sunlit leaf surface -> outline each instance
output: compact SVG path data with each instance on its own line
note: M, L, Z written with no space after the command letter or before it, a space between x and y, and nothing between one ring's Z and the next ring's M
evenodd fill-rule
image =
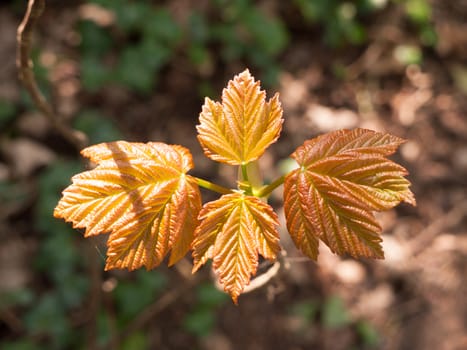
M292 155L299 167L286 176L284 187L284 206L288 230L297 247L305 254L313 259L318 257L318 240L322 241L338 254L349 254L355 257L383 258L384 254L381 247L381 228L374 218L373 212L391 208L403 201L415 206L415 199L409 188L410 182L403 177L408 173L403 167L384 157L395 152L403 140L391 135L363 129L343 130L326 134L305 142Z
M255 81L247 69L244 72L236 76L228 84L227 88L223 90L222 99L222 104L206 98L200 117L200 123L197 127L199 141L206 155L213 160L234 165L246 164L259 158L270 144L276 141L280 134L282 123L282 110L277 93L273 98L266 102L266 93L260 89L259 81Z
M98 164L95 169L75 175L72 179L72 184L63 192L63 196L54 211L54 215L73 223L74 227L85 228L85 237L105 233L109 233L106 269L119 268L137 269L143 266L150 269L160 264L171 249L170 265L184 256L189 249L197 222L197 216L201 207L201 200L198 187L194 179L185 173L192 168L192 157L188 150L180 146L157 143L133 143L118 141L91 146L82 151L82 155Z
M235 302L249 281L251 276L255 275L258 263L258 253L268 260L274 260L280 250L278 233L276 227L278 223L278 219L271 207L256 197L244 195L240 193L227 194L218 199L203 206L199 217L201 222L196 231L193 246L194 272L209 259L213 259L213 270L218 274L220 282Z

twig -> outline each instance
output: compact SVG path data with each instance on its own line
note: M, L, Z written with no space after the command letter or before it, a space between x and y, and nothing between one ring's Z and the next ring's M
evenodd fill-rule
M453 227L461 222L463 218L467 216L467 201L463 200L455 204L451 210L445 214L441 216L432 222L425 228L419 232L417 236L407 243L409 247L412 256L416 256L423 252L429 245L439 234L442 230L446 230L451 227Z
M277 275L280 269L281 265L280 261L276 261L266 272L258 276L251 280L250 284L245 287L242 293L249 293L265 285Z
M17 65L20 79L28 92L37 109L47 117L53 126L59 133L79 150L83 148L87 143L86 136L82 133L72 129L63 123L61 119L56 115L53 109L39 89L33 71L33 64L30 58L32 36L33 30L39 18L42 14L45 8L45 0L29 0L26 14L18 28L17 33Z
M249 284L245 286L241 293L244 294L249 293L264 286L276 276L277 276L279 272L282 265L280 261L275 261L273 265L265 272L259 275L257 275L251 279ZM224 292L224 288L215 274L213 270L211 270L212 277L214 280L214 284L216 288L220 291Z
M380 44L376 43L370 45L360 57L355 61L346 67L346 72L348 80L353 80L358 78L364 71L377 62L383 52L383 48Z

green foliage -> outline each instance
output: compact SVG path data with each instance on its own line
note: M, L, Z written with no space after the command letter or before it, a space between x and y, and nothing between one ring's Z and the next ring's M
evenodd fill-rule
M215 325L216 319L216 312L222 305L228 301L228 296L217 289L211 284L200 284L196 290L196 301L195 306L185 317L183 324L183 328L188 332L196 336L201 337L209 335Z
M82 348L85 339L70 322L70 315L81 307L89 295L89 278L85 271L86 266L82 251L78 252L80 243L76 239L76 234L69 226L51 218L51 211L63 187L69 180L70 176L83 168L80 162L58 161L43 171L39 179L38 196L35 219L35 226L42 232L41 244L34 260L34 268L36 272L41 272L47 280L50 288L48 292L36 296L31 289L21 289L0 294L0 310L15 307L25 308L24 320L27 336L42 340L40 344L35 341L20 340L0 342L0 349L24 350L49 349ZM116 306L117 324L122 327L139 312L154 301L167 284L165 276L158 272L137 271L131 280L122 280L111 294ZM76 126L89 134L93 141L98 142L118 138L119 132L110 121L102 123L103 118L92 111L83 111L76 121ZM111 334L111 316L104 310L100 310L97 320L97 344L104 345L109 341ZM26 195L23 187L13 183L0 183L0 200L11 202L20 200ZM147 337L141 333L134 333L122 342L121 349L147 349Z
M436 44L437 40L437 36L434 28L432 24L432 9L430 4L428 0L405 0L403 3L406 14L409 19L417 26L419 33L420 40L423 45L432 46Z
M29 340L21 340L17 341L9 341L1 342L0 345L2 350L40 350L40 347L36 345L33 341Z
M67 346L65 344L70 344L71 330L66 315L66 311L61 303L60 298L53 294L47 294L42 297L31 311L25 316L25 324L28 331L31 335L48 335L52 340L49 348L54 349L61 349Z
M155 82L157 73L164 65L168 63L171 57L172 53L171 49L155 41L147 39L137 44L128 46L122 51L114 75L115 82L122 84L139 92L146 93L150 92Z
M187 53L190 60L195 66L201 66L207 62L211 61L211 55L207 47L208 42L211 34L210 33L209 24L206 18L203 14L198 11L193 11L190 15L188 21L188 25L187 29L188 33L188 38L190 43L187 49Z
M123 342L120 347L120 350L126 350L145 349L149 349L148 340L148 338L146 334L140 331L132 334L126 338Z
M46 235L53 235L55 231L59 236L60 234L69 236L71 231L68 226L54 220L50 215L53 210L56 201L60 196L62 189L69 181L69 177L77 171L82 170L82 165L77 161L60 161L53 164L42 173L39 179L39 191L38 204L36 207L36 223L38 228Z
M157 299L158 294L162 291L167 284L167 281L164 275L158 272L141 270L136 272L135 271L136 279L134 280L123 281L118 284L113 293L114 296L119 309L119 322L123 325L125 324L137 314L152 302Z
M165 7L158 7L147 1L134 2L129 0L89 0L115 13L116 21L109 27L102 27L90 21L82 21L78 28L82 39L81 46L82 57L81 64L82 84L87 91L96 92L109 84L118 84L141 94L149 94L156 85L160 72L176 57L186 57L196 71L210 71L216 63L228 63L241 61L260 70L263 83L267 86L276 83L280 67L280 56L286 49L290 40L290 34L281 12L268 13L252 0L211 0L208 9L202 12L194 7L185 23L178 23ZM307 24L323 32L323 42L330 47L339 47L347 45L364 45L367 41L367 28L364 21L390 5L401 6L408 21L414 25L419 35L421 45L433 46L436 42L436 33L431 22L431 6L427 0L388 0L384 1L370 0L294 0L292 3Z
M244 59L264 72L263 81L267 84L275 81L279 68L277 57L284 50L288 43L288 33L281 19L267 15L250 1L237 1L231 2L213 1L212 5L219 16L211 19L207 14L194 10L191 14L185 26L175 21L167 9L154 6L149 1L133 2L126 0L113 1L99 0L89 1L98 4L113 12L116 17L116 21L111 28L105 28L87 20L81 21L78 27L81 38L81 76L83 87L90 92L96 92L108 84L118 84L142 94L148 94L156 84L159 72L171 61L177 52L182 52L196 68L212 64L211 46L221 46L220 57L225 63Z
M108 344L111 339L112 333L113 319L113 315L109 314L102 306L97 315L96 326L97 339L96 342L98 346L102 347L106 344Z
M6 126L15 116L16 111L16 107L15 104L5 100L0 100L0 129Z
M4 181L0 181L0 208L2 208L3 204L7 202L9 206L15 206L20 205L26 201L29 195L28 191L24 185L18 182L6 180L2 180Z
M158 74L178 55L185 55L196 69L215 63L215 56L219 47L221 64L244 61L262 71L265 84L274 82L280 67L280 57L289 44L290 36L283 18L266 13L251 0L211 0L216 16L194 10L190 15L186 27L176 21L167 10L148 1L112 0L92 0L116 13L116 21L112 27L102 27L89 20L80 21L77 28L81 37L80 52L80 69L82 86L89 92L97 92L109 84L117 84L142 94L149 94L157 82ZM89 280L85 273L86 263L75 233L69 225L50 217L61 191L69 182L69 178L83 169L81 163L59 161L46 169L40 177L35 210L35 226L42 236L32 268L43 276L49 292L35 295L31 289L24 288L0 295L0 308L21 307L27 337L35 336L34 340L0 341L0 349L19 350L84 348L84 336L70 323L70 315L82 306L89 292ZM296 0L295 4L306 21L324 29L324 43L330 46L363 44L366 39L365 17L379 10L374 1ZM113 318L121 327L157 298L167 283L165 276L158 272L137 271L133 280L121 280L110 296L115 306L115 316L102 308L97 317L98 345L106 344L110 338ZM340 299L333 296L320 305L315 301L307 301L294 305L291 312L310 323L319 318L325 327L336 328L353 324L363 346L376 346L379 342L378 334L372 325L365 321L353 322ZM208 335L215 325L218 309L228 300L228 296L214 288L210 283L196 288L196 301L183 321L183 329L199 337ZM123 138L114 123L91 110L85 110L75 119L74 126L88 135L92 144ZM431 7L427 0L393 1L403 7L408 19L419 32L421 44L430 46L436 44L436 34L431 23ZM3 181L0 185L0 202L14 204L25 200L28 193L22 184ZM148 347L148 336L138 331L123 341L121 349L143 349ZM18 110L16 105L7 101L0 101L0 129L10 124ZM47 70L38 62L39 50L33 53L34 71L42 91L49 96ZM419 45L399 51L399 60L405 64L420 63L422 55ZM201 95L214 95L209 84L203 81ZM23 12L24 2L14 1L19 14ZM23 105L32 106L29 98L24 95Z
M349 43L349 44L358 45L364 43L366 39L366 32L364 27L360 22L360 18L365 16L371 13L377 9L373 2L364 0L355 1L327 0L295 0L295 2L305 20L310 23L323 25L324 34L323 39L326 44L334 47Z
M343 301L340 297L336 296L331 296L326 299L323 305L322 312L322 323L324 327L332 329L342 327L348 325L350 322L350 317L346 309Z
M89 20L82 20L78 25L78 31L81 37L81 51L84 57L103 57L112 47L112 38L109 32L103 29L95 23Z
M363 346L366 348L373 348L379 345L380 341L380 337L377 331L373 325L367 321L361 321L357 322L355 326L357 334L359 335L361 341Z
M289 34L281 18L275 17L265 13L258 7L248 0L239 0L235 1L214 1L216 11L220 12L220 21L211 23L211 42L221 45L221 57L226 62L244 59L263 71L262 80L266 87L276 82L277 75L279 68L278 55L283 52L289 42Z
M372 349L377 347L380 343L380 336L374 326L368 320L359 320L352 317L347 310L343 300L338 295L330 295L321 302L315 299L312 299L299 301L290 306L289 314L297 318L300 322L299 332L308 332L311 325L318 323L323 327L330 330L338 330L344 328L349 328L356 333L356 344L350 349Z
M431 18L431 8L427 0L406 0L404 4L406 12L410 19L417 23L421 24L425 24L429 22Z
M138 2L131 2L127 0L113 1L101 1L97 0L92 2L97 3L111 11L116 15L116 22L113 28L105 28L87 20L81 22L78 27L81 38L81 71L83 87L90 92L96 92L108 84L119 84L142 94L148 94L152 89L157 79L158 72L169 62L173 55L181 37L181 28L173 19L166 9L154 7L146 1ZM115 62L109 64L109 60Z
M364 44L367 40L367 30L364 24L365 19L381 10L385 7L390 5L390 0L358 0L354 1L344 0L295 0L294 2L305 20L309 23L322 27L324 43L332 47L342 46L347 44L356 45ZM433 46L436 42L436 33L431 22L431 6L428 0L393 0L392 2L399 6L402 6L405 14L409 21L415 24L418 29L420 40L423 45Z
M299 317L303 322L308 323L313 322L316 316L320 309L319 304L316 300L307 300L301 301L296 303L291 306L290 310L290 314Z
M399 62L404 65L416 64L420 64L422 62L423 56L421 51L419 47L414 45L400 45L395 48L394 52L394 56L398 62Z
M95 110L83 110L75 119L73 125L75 129L83 132L88 138L90 143L97 144L97 143L114 141L122 138L122 134L113 121L112 121L104 116L99 112Z
M37 297L32 305L30 291L24 290L16 295L18 299L13 301L14 305L22 305L26 303L30 306L24 317L24 321L28 334L46 336L51 340L47 348L54 349L60 349L72 346L76 340L68 320L68 315L70 311L82 304L88 290L88 279L81 271L83 264L82 257L77 251L73 231L68 227L55 220L51 220L50 211L54 203L60 195L61 189L71 174L83 168L76 162L57 162L45 170L40 177L39 184L38 202L36 208L36 227L40 229L43 235L42 243L36 256L34 266L37 271L41 271L50 281L54 290ZM34 349L34 343L23 342L9 344L15 348Z
M328 297L321 303L315 299L300 301L292 305L290 309L290 314L299 318L305 324L310 324L316 321L319 321L323 327L331 329L341 328L341 327L350 325L352 321L350 316L347 311L343 301L338 295L332 295Z
M0 293L0 310L5 309L11 306L27 306L31 304L34 299L34 295L32 290L25 288L15 290L6 292Z

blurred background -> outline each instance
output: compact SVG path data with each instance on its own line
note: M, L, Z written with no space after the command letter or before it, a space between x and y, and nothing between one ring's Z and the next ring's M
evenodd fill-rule
M285 267L268 285L240 297L238 307L214 287L207 267L192 278L189 256L174 269L162 266L152 271L104 271L105 237L85 240L79 231L52 216L53 209L72 175L86 168L76 151L33 106L30 99L20 86L15 65L16 30L26 10L26 1L1 1L0 12L0 350L63 349L198 349L202 350L319 349L467 349L467 1L421 0L263 0L133 1L129 0L49 1L33 35L34 70L41 89L65 122L87 134L91 144L120 139L132 141L160 141L190 147L195 159L194 174L227 186L235 186L235 171L205 158L196 140L195 127L205 95L218 100L227 81L248 67L271 97L278 90L284 110L285 122L280 140L260 159L267 180L273 180L287 164L288 155L305 140L336 129L362 127L391 133L408 140L393 158L409 170L418 207L404 205L377 215L383 227L385 261L354 260L335 256L323 247L317 263L304 259L294 248L282 227ZM281 188L271 196L271 203L282 215ZM212 193L203 192L205 202L214 198Z

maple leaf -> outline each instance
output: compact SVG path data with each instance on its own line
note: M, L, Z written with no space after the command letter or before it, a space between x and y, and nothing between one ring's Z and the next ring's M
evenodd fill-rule
M222 104L206 98L199 117L200 123L197 127L199 141L206 155L213 160L234 165L246 164L259 158L270 144L275 142L279 136L283 122L282 115L282 110L277 94L267 102L265 101L266 95L265 91L260 90L260 82L255 80L246 69L227 84L229 85L222 92Z
M151 142L146 144L118 141L95 145L82 150L81 154L99 165L94 169L75 175L70 186L64 190L63 195L54 212L54 216L73 223L75 228L85 228L85 237L109 232L106 270L114 268L127 268L131 270L145 266L148 270L159 265L171 249L169 265L173 264L185 255L189 249L197 223L197 216L201 208L201 196L195 180L185 173L192 168L192 158L190 152L182 146Z
M297 161L299 167L286 176L284 184L284 206L288 231L297 247L306 255L316 260L318 253L318 240L323 241L336 254L349 254L355 257L383 258L384 254L381 245L381 228L374 218L373 211L388 210L403 201L415 205L415 198L409 188L410 182L403 177L408 173L403 167L384 157L395 152L403 140L395 136L363 129L334 131L307 141L290 156Z
M268 260L274 260L280 250L278 233L276 228L279 224L277 216L269 205L263 202L259 198L237 192L222 196L218 200L207 203L203 206L199 215L200 223L196 230L192 248L193 248L194 265L193 272L197 271L208 259L213 259L213 269L217 273L225 291L229 293L235 303L245 287L249 282L251 276L256 274L258 262L258 253Z

